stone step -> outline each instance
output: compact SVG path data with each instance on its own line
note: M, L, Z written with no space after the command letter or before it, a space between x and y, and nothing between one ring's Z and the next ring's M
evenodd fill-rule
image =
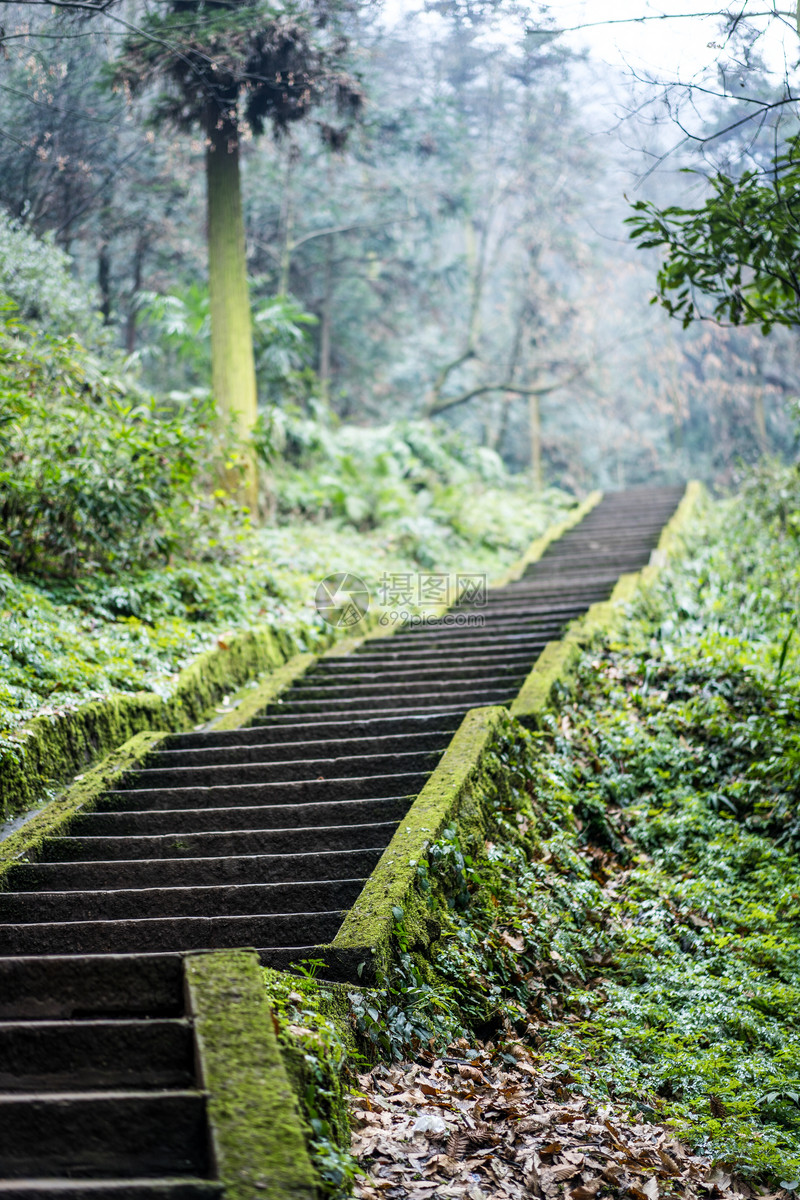
M285 695L284 704L319 699L327 702L331 700L358 701L364 698L384 699L387 693L394 701L423 695L446 695L461 692L460 681L453 681L447 677L427 676L415 680L399 681L381 676L370 676L362 682L338 682L309 676L292 687ZM481 689L488 690L501 690L515 694L528 672L517 667L516 674L500 671L483 671L475 678L470 680L465 690Z
M87 955L132 953L179 952L264 945L273 946L330 942L343 921L345 910L328 912L259 914L246 916L166 917L125 920L57 922L3 925L0 929L0 956L83 954Z
M159 955L143 955L136 958L121 956L101 958L74 956L53 959L24 957L0 958L0 1020L42 1020L68 1018L74 1019L126 1015L159 1018L179 1016L184 1012L183 974L181 961Z
M336 753L339 747L331 746L326 757L282 760L274 756L254 763L218 764L149 768L130 772L111 795L124 796L132 790L151 790L238 785L250 783L289 782L323 778L341 780L368 775L429 772L434 769L444 749L416 751L412 750L381 754L349 755Z
M383 673L406 669L404 664L408 664L412 670L430 669L430 663L444 668L457 667L463 664L477 668L498 663L510 667L516 662L527 663L537 654L548 639L538 636L530 638L510 639L504 643L494 640L487 646L474 648L468 641L459 649L429 650L422 649L415 652L396 650L382 654L355 654L339 660L320 660L313 674L336 675L354 673Z
M149 766L155 769L219 766L241 763L284 762L295 760L314 761L334 749L337 756L346 757L402 754L444 750L452 737L451 732L442 730L393 736L361 737L295 742L236 744L229 746L210 746L205 748L164 750L151 756L148 760ZM335 747L329 744L335 740Z
M282 829L337 825L358 824L376 820L398 822L404 817L413 801L413 795L339 801L282 805L239 805L227 808L216 806L191 809L127 811L88 814L75 821L71 833L73 837L132 837L187 833ZM2 911L2 894L0 894L0 911Z
M468 708L494 704L510 703L516 694L517 687L507 685L493 689L458 689L454 704L450 705L447 691L431 691L407 695L397 694L394 689L378 692L368 690L365 694L346 696L346 703L342 703L343 696L327 699L311 698L304 700L288 699L274 706L281 715L325 714L340 713L385 713L404 709L438 711L438 706L453 707L464 713ZM266 711L272 720L272 708Z
M46 1180L39 1177L31 1180L0 1180L0 1200L224 1200L222 1193L222 1184L211 1180L126 1180Z
M452 684L477 679L484 681L490 677L526 674L537 652L541 652L545 643L540 641L533 650L511 655L484 656L478 660L450 655L444 661L434 654L423 661L402 668L396 659L380 666L374 662L364 663L355 658L342 660L340 665L323 667L305 675L304 686L323 684L327 685L391 683L444 680Z
M171 735L163 744L164 750L212 750L218 747L227 748L256 744L273 746L280 743L297 743L332 739L393 737L411 734L453 734L460 723L459 709L450 714L428 713L421 714L405 713L383 718L362 714L355 720L328 718L321 722L305 722L288 729L267 721L265 717L254 719L246 727L221 732L211 731Z
M107 812L178 809L183 808L230 808L240 806L312 803L328 803L358 799L377 799L415 794L428 778L437 760L433 760L429 770L405 771L382 774L377 773L341 778L321 775L280 782L238 783L150 788L132 788L124 791L107 793L101 798L102 810ZM388 761L384 766L397 765Z
M211 1180L189 1179L103 1179L89 1180L31 1178L11 1181L0 1180L0 1200L223 1200L221 1184Z
M159 1094L129 1091L119 1092L60 1093L41 1096L0 1095L0 1173L7 1178L63 1175L82 1179L124 1172L134 1177L200 1174L207 1172L205 1102L200 1092L178 1091Z
M61 837L49 839L44 848L42 857L51 862L74 862L80 859L95 861L160 858L165 859L198 858L262 854L320 853L324 851L362 849L388 843L397 825L396 821L334 826L317 826L310 828L298 828L115 837L104 836L79 838Z
M194 1084L194 1046L191 1024L183 1019L140 1019L0 1021L0 1092L44 1092L85 1089L102 1090L108 1089L191 1088Z
M0 894L0 918L4 923L21 924L103 920L107 921L159 917L188 916L201 917L211 913L217 916L240 916L279 912L286 913L343 910L352 907L367 878L343 880L321 880L273 884L262 883L184 887L179 886L130 889L20 892Z
M12 885L28 891L110 890L267 884L309 883L365 877L374 869L386 845L386 829L382 825L372 845L362 849L268 854L237 854L225 856L152 859L72 861L18 865L13 870Z
M293 725L308 726L309 721L317 721L321 724L329 722L334 714L340 719L342 727L356 726L370 711L374 717L395 717L400 720L408 716L426 717L436 721L447 716L457 717L459 725L469 707L511 702L504 692L499 700L495 694L481 694L476 700L469 703L459 702L445 704L438 698L429 703L421 703L414 707L365 707L339 706L325 707L320 711L303 707L297 712L293 707L285 711L279 703L270 708L268 712L258 717L258 721L269 722L272 729L288 729Z

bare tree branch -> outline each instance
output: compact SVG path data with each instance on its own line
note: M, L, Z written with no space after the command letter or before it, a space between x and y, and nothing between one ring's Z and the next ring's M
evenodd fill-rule
M719 17L727 15L724 8L717 8L713 10L672 14L648 14L638 17L609 19L592 22L586 22L571 26L552 29L544 27L540 30L535 27L529 27L530 34L539 32L552 36L559 36L563 34L601 27L623 25L637 25L646 23L711 17ZM794 10L780 10L773 8L764 11L746 14L748 19L767 17L789 17L798 23L797 28L800 33L800 19ZM735 20L741 19L741 13Z
M576 367L571 373L559 380L546 384L529 387L518 385L510 381L481 385L459 395L451 397L440 397L427 407L426 415L432 416L461 405L478 396L493 392L504 392L521 396L543 396L568 385L587 371L590 364L585 363Z

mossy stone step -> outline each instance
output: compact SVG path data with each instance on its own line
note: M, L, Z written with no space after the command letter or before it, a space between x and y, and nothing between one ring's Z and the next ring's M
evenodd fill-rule
M256 744L272 746L280 743L318 741L330 739L365 738L403 736L410 733L453 733L458 726L460 718L457 711L451 714L444 713L422 714L405 713L400 716L383 718L361 714L356 720L329 718L321 722L308 722L286 729L262 716L254 719L246 726L235 730L199 732L171 736L163 742L161 748L169 750L225 748Z
M388 680L394 686L398 684L441 682L447 686L478 679L484 684L490 679L499 680L526 674L546 642L540 639L524 652L504 655L502 659L485 656L478 660L460 658L449 654L443 663L437 654L427 655L425 661L402 667L396 662L378 666L374 662L364 663L346 659L344 665L308 673L302 688L298 686L298 692L320 684L325 687L332 686L382 684Z
M226 786L253 783L295 782L322 777L340 779L376 774L432 771L445 747L429 750L401 750L383 754L350 755L338 753L339 747L335 744L328 746L329 755L302 759L294 757L284 761L274 753L267 759L263 752L261 758L252 763L192 765L169 767L151 767L131 773L122 780L110 797L124 796L133 789L172 789L190 787Z
M152 768L195 767L249 763L296 760L314 761L330 750L330 741L318 740L299 742L262 743L255 740L255 734L251 743L190 749L167 749L153 755L147 761ZM389 755L436 750L443 751L451 737L450 730L433 730L391 736L342 738L335 741L336 754L341 758L359 756Z
M367 876L375 867L385 846L387 838L386 828L380 824L373 843L362 849L331 850L269 854L240 854L227 856L150 859L71 861L19 865L13 869L11 881L15 889L34 891L146 889L258 884L314 883L320 880L339 880ZM147 1004L148 990L142 987L143 1005ZM4 980L0 958L0 989ZM153 999L153 1011L161 1011ZM179 991L176 1004L182 1002Z
M55 922L4 925L0 931L0 955L117 954L159 951L166 952L236 948L254 945L277 946L301 943L322 944L333 940L346 912L338 910L325 912L315 911L306 913L195 917L166 917L126 920ZM6 1119L0 1096L0 1122ZM4 1161L0 1147L0 1170Z
M0 1095L0 1172L7 1178L43 1174L88 1178L123 1172L136 1177L202 1174L208 1170L204 1097L199 1092L189 1091L160 1094L116 1091L41 1095Z
M398 821L377 822L359 824L278 829L112 837L106 836L75 838L71 837L53 838L45 846L46 861L74 862L78 860L100 861L161 858L165 859L200 858L262 854L316 853L338 849L349 850L387 844Z
M206 786L194 785L165 788L134 788L126 791L106 793L103 798L103 811L136 810L177 810L183 808L231 808L236 806L271 805L340 801L365 798L380 798L415 793L430 773L430 770L386 772L386 767L397 764L390 761L381 764L385 773L379 773L338 777L333 773L329 779L321 771L315 776L297 780L251 783L231 783Z
M390 687L378 692L372 691L354 696L348 694L344 705L342 696L328 699L311 698L304 700L287 699L278 707L279 711L276 715L307 716L311 714L328 715L337 712L341 715L343 710L349 714L373 712L385 714L405 709L439 711L438 706L464 713L468 708L493 704L511 703L518 689L507 684L502 687L492 688L458 689L456 696L451 699L452 693L431 691L403 694ZM266 714L273 716L271 707Z
M443 703L440 696L430 701L407 707L393 707L389 704L366 706L333 706L316 709L310 704L300 706L300 711L276 704L258 719L268 721L273 729L289 730L294 724L308 729L310 721L317 727L328 724L334 715L339 716L343 728L357 727L369 712L375 717L401 720L407 717L422 717L437 721L446 716L456 717L459 723L469 706L461 702ZM471 706L494 702L481 693L479 698Z
M283 705L319 699L326 702L330 700L360 700L366 697L377 698L388 692L394 701L422 695L452 694L461 690L449 678L441 678L437 672L433 677L427 677L406 681L398 681L396 677L370 676L363 682L328 682L312 677L297 684L286 693ZM498 670L481 672L475 677L470 678L466 690L471 691L479 688L486 691L501 688L514 695L528 672L518 667L514 673Z
M158 955L142 955L134 959L124 956L95 959L73 956L48 959L25 957L0 957L0 1020L41 1020L62 1018L131 1015L146 1015L159 1018L183 1015L184 1008L183 977L181 963Z
M222 1184L211 1180L187 1179L158 1180L154 1179L108 1179L86 1180L32 1178L10 1182L0 1180L0 1200L222 1200Z
M134 837L164 834L302 828L363 823L368 820L400 821L413 801L413 794L402 794L397 796L283 805L238 805L234 807L204 807L195 809L155 810L90 813L76 821L71 832L77 838L115 836ZM0 912L2 912L2 894L0 894Z

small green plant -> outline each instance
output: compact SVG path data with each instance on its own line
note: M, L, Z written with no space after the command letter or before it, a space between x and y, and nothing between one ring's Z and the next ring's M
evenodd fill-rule
M358 1058L344 1041L339 1026L323 1011L324 993L314 980L321 962L309 959L295 977L267 970L265 979L277 1024L279 1042L296 1088L309 1129L309 1145L313 1162L322 1184L323 1194L329 1200L345 1200L352 1195L353 1181L362 1172L347 1148L349 1128L346 1115L345 1096L355 1080L352 1070L360 1064Z

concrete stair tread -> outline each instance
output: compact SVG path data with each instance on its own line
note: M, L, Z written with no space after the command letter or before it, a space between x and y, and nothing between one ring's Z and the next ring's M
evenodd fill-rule
M130 773L109 795L125 797L135 790L157 788L171 789L177 787L204 786L243 783L250 781L261 783L287 783L319 778L323 773L331 782L365 774L394 775L410 771L432 770L445 750L441 749L410 750L364 755L331 754L309 759L276 759L229 765L210 763L202 766L146 767Z
M114 879L116 890L154 886L205 886L215 879L226 883L286 883L290 878L312 883L322 876L336 878L336 870L348 877L353 875L355 866L371 870L384 850L385 842L381 837L382 845L373 844L356 849L290 852L273 854L241 853L222 856L189 856L178 858L152 858L69 861L30 864L14 867L14 879L37 884L37 890L85 890L92 887L99 890L110 890L107 880ZM70 889L64 885L71 880Z
M126 809L85 814L73 824L71 835L78 838L109 836L137 836L141 835L244 831L250 829L283 831L289 828L306 829L323 826L363 823L379 815L384 819L402 819L413 800L413 794L405 793L395 796L368 797L345 800L316 801L266 805L244 803L229 807L216 806L167 809Z
M72 1090L135 1088L147 1089L190 1088L194 1083L194 1048L191 1023L182 1018L158 1019L140 1017L123 1019L48 1020L0 1021L0 1093L63 1092L68 1081Z

